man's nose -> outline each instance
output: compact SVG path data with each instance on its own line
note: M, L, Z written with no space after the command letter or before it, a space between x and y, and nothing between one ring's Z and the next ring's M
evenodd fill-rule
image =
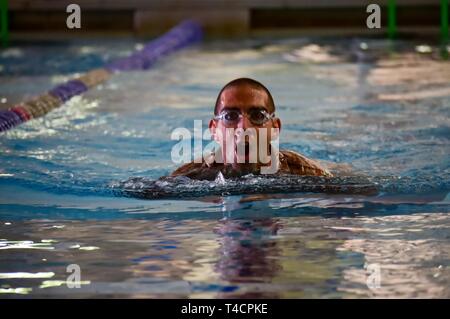
M246 115L245 115L241 117L238 124L238 128L241 128L245 130L246 129L252 126L252 124L249 120Z

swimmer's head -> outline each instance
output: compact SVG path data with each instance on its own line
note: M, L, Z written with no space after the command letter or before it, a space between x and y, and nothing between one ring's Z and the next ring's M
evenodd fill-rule
M267 100L263 103L267 105L267 107L270 112L275 112L275 106L273 98L270 92L264 85L257 81L250 78L240 78L233 80L228 83L222 88L217 97L214 110L214 114L217 115L220 113L221 106L223 106L223 102L222 95L226 90L231 89L242 87L246 87L254 90L259 91L264 95Z
M272 96L268 89L258 81L248 78L238 78L225 85L221 90L217 98L214 110L214 117L210 122L209 126L213 137L219 144L222 150L225 162L241 167L253 168L269 164L260 155L267 157L272 139L276 139L278 135L277 131L281 128L281 122L279 118L275 117L275 104Z

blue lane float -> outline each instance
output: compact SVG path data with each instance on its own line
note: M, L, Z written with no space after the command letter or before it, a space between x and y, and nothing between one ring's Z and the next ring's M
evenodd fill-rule
M10 129L15 126L20 124L24 122L23 121L21 117L16 113L12 111L8 110L3 110L5 111L0 111L0 131L2 131Z
M59 98L61 101L65 102L75 96L85 92L88 90L87 86L82 82L78 80L71 80L56 87L49 91L49 94Z
M104 67L112 72L138 70L147 70L160 58L180 49L197 42L201 41L203 35L201 27L193 21L188 20L183 22L166 33L162 36L148 43L142 50L138 51L127 57L116 60Z
M45 93L32 99L21 103L5 111L0 111L0 132L8 130L28 120L42 116L54 109L62 105L73 97L81 94L110 78L111 74L118 72L140 70L146 70L153 66L156 61L178 50L201 41L203 37L202 27L194 21L188 20L176 26L160 37L146 44L142 50L135 52L129 56L115 60L108 64L103 68L95 69L82 75L75 79L66 82L57 86Z

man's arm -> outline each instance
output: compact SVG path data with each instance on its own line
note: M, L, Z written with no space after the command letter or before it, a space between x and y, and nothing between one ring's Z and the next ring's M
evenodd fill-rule
M284 157L283 161L287 164L289 173L298 175L319 176L331 177L333 176L325 167L321 166L318 162L308 158L305 156L293 151L287 150L280 151Z

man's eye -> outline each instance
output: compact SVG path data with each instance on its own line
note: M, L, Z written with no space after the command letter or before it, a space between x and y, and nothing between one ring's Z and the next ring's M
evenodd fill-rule
M259 121L263 121L265 118L265 116L263 112L259 111L254 111L256 112L252 112L251 115L250 115L253 120Z
M226 113L225 114L224 119L227 121L234 121L238 119L239 118L239 114L236 112L228 112Z

